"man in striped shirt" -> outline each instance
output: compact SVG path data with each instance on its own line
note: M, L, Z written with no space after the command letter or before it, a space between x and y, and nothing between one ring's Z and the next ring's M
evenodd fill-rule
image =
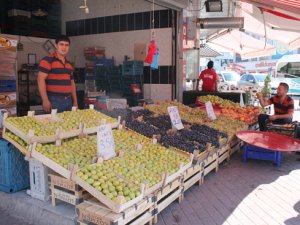
M262 96L258 95L259 100L262 107L268 106L269 105L274 104L274 109L275 113L274 115L260 114L258 118L259 126L261 131L265 131L266 129L266 121L270 121L275 124L284 124L291 123L293 118L294 108L294 103L293 99L289 96L287 95L289 88L288 84L284 83L280 83L277 89L277 95L276 95L265 101Z
M66 36L59 36L55 41L56 45L56 52L48 56L43 58L40 62L38 69L39 71L37 79L39 91L42 99L43 108L45 112L49 112L53 109L57 109L58 112L62 112L67 110L71 110L72 105L77 107L77 103L76 88L75 83L73 79L73 67L70 62L66 58L67 53L68 55L70 44L70 39Z

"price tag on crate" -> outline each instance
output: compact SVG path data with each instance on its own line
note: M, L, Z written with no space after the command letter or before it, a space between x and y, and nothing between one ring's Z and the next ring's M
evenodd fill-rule
M108 123L107 125L102 125L98 127L97 132L97 155L98 157L102 157L105 160L107 160L111 158L116 156L115 149L115 144L113 135L111 127Z
M207 115L208 115L209 119L214 120L218 119L217 118L214 111L212 104L209 100L208 102L205 103Z
M172 125L172 126L178 130L180 130L184 128L184 127L181 120L178 110L178 107L176 106L172 106L168 107L168 113L169 113Z

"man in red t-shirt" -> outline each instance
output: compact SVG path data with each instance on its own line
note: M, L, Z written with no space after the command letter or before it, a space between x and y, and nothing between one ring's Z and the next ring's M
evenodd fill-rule
M218 77L214 69L213 70L213 65L214 65L213 61L209 61L207 65L208 69L202 71L199 77L200 80L202 80L202 91L209 91L214 92L212 91L217 91L217 87Z

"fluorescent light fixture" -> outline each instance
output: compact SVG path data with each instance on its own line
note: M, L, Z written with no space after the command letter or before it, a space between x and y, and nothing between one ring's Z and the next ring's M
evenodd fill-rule
M242 17L219 17L217 18L198 18L197 21L197 27L203 29L215 29L232 28L230 29L238 28L240 29L244 27L244 18Z
M222 0L206 0L205 4L206 8L206 12L222 12L223 10L222 4Z

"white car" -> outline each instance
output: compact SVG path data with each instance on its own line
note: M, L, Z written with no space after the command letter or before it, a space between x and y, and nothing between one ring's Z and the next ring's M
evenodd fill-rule
M246 74L242 75L238 83L238 88L243 90L248 89L252 89L254 88L259 90L263 88L264 84L264 81L267 76L267 74L262 74L256 73L258 74Z
M219 71L217 73L219 80L218 87L219 87L218 89L222 91L231 90L235 90L237 87L238 82L240 79L240 75L237 73L233 71Z

